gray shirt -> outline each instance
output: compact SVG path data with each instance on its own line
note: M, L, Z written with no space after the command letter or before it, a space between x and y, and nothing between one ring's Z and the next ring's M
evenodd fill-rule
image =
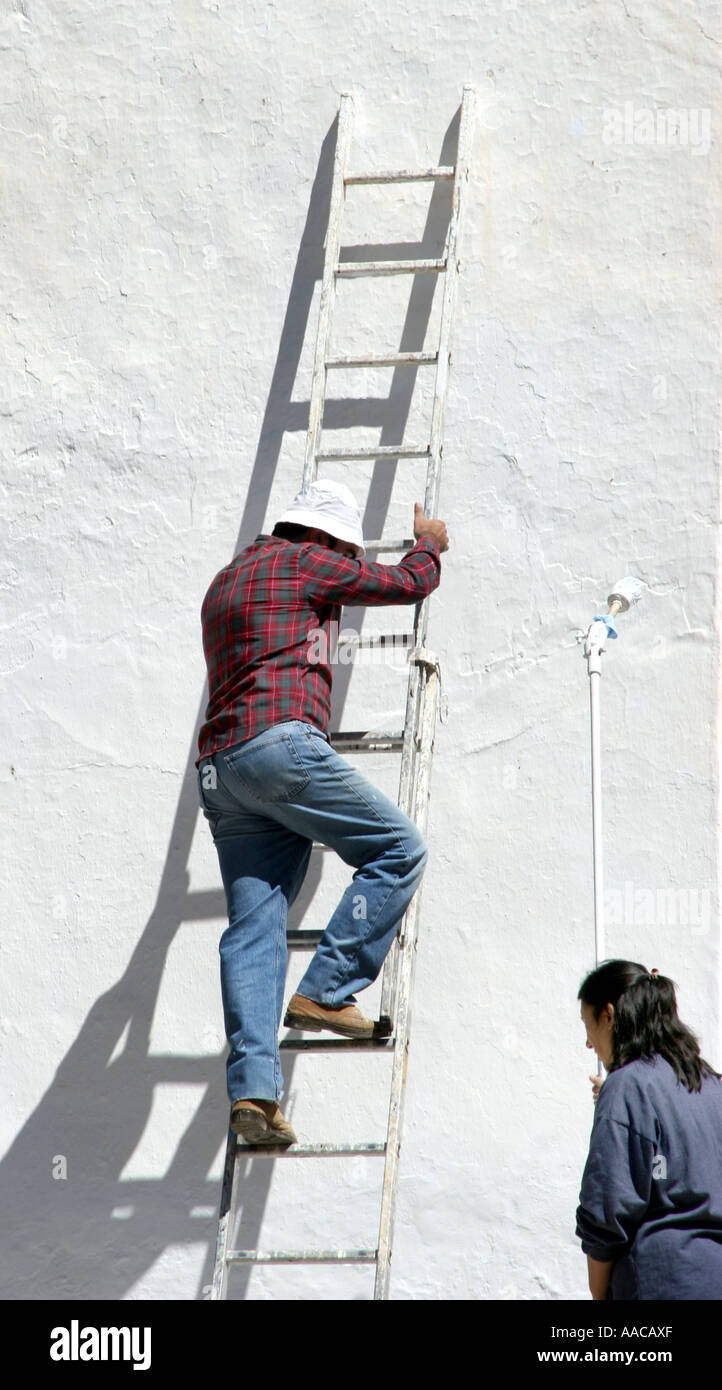
M666 1060L657 1055L632 1062L608 1074L599 1092L577 1212L576 1234L581 1238L583 1251L599 1261L614 1260L610 1293L614 1300L722 1299L722 1082L714 1076L705 1078L700 1092L689 1092Z

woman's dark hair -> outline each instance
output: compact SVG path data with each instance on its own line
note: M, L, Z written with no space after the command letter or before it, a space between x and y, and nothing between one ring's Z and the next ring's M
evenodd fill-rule
M705 1076L720 1076L701 1056L696 1036L678 1017L674 982L667 977L649 972L643 965L625 960L616 959L606 961L586 977L579 990L578 999L592 1008L596 1021L606 1004L613 1004L612 1053L611 1072L635 1060L659 1054L673 1067L679 1081L692 1091L698 1091Z

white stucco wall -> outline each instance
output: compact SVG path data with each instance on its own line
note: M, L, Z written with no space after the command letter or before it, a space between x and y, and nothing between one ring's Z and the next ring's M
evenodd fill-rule
M0 1187L15 1214L2 1263L4 1298L198 1299L209 1284L227 1112L217 952L220 878L208 828L195 809L196 730L206 700L198 608L213 574L276 516L299 484L336 113L341 91L355 92L354 168L437 163L465 81L478 89L478 112L465 216L440 508L452 540L432 607L429 643L441 656L449 714L437 737L392 1282L394 1299L577 1299L588 1295L573 1219L593 1111L576 989L593 962L587 676L579 640L616 578L634 572L650 589L602 660L606 872L613 899L606 947L670 974L707 1058L721 1066L717 852L719 293L719 5L468 0L400 0L392 6L215 0L13 2L1 19L4 300L2 427L6 540L1 566L3 598L5 884L2 1030L5 1078ZM374 1160L277 1162L255 1159L244 1178L244 1245L375 1243L379 1167ZM333 1141L383 1137L388 1062L379 1057L298 1059L288 1068L287 1109L302 1137ZM232 1297L369 1298L370 1270L279 1269L236 1275ZM351 349L386 331L397 347L410 282L342 303ZM356 671L342 713L345 727L382 723L403 710L403 676ZM413 240L422 234L428 189L377 202L357 239ZM385 466L376 475L368 529L406 527L422 474L399 465L390 499ZM304 924L322 922L345 878L328 860ZM391 374L366 374L339 394L386 396ZM393 792L395 770L378 758L362 765ZM185 899L189 891L213 894L200 920ZM665 118L680 111L682 144ZM354 475L364 504L369 474Z

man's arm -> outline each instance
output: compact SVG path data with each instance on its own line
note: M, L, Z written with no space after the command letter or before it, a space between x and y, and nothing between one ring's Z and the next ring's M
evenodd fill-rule
M417 543L398 565L388 565L348 559L323 546L308 544L300 546L299 563L305 598L318 603L338 603L346 605L402 604L415 602L425 598L437 587L440 579L440 552L449 548L445 523L425 517L419 503L415 506L414 531Z

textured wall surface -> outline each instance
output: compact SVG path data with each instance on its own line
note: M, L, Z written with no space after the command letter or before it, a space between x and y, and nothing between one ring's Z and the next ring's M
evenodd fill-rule
M7 1L0 18L4 297L2 398L4 751L0 773L5 817L2 1037L5 1075L0 1192L15 1216L2 1233L4 1298L198 1299L208 1295L227 1114L217 944L224 922L216 854L196 802L196 736L207 698L198 609L213 574L278 515L300 480L339 94L355 93L354 168L426 165L454 155L455 117L465 82L479 93L448 398L441 509L452 540L431 610L429 643L440 655L449 714L436 743L391 1297L396 1299L583 1299L588 1291L573 1220L593 1112L576 990L594 958L587 672L579 640L616 579L634 572L649 588L603 659L602 697L608 954L634 957L677 980L681 1014L698 1032L705 1056L721 1067L717 845L720 78L722 23L718 4L556 0L400 0L391 6L249 0ZM242 1174L243 1246L375 1244L379 1180L377 1160L276 1162L256 1158ZM303 1138L354 1141L383 1136L389 1061L297 1057L286 1069L286 1109ZM423 427L429 382L371 370L336 383L327 423L375 442ZM438 306L407 281L343 288L338 344L351 350L432 336ZM433 255L449 208L422 188L349 195L348 241L418 242ZM280 1268L236 1274L232 1298L368 1299L370 1271ZM338 671L337 716L347 729L400 719L406 677L402 669ZM406 530L423 473L405 464L353 473L369 532ZM322 924L346 878L328 855L311 873L295 922ZM377 756L363 767L393 793L396 768ZM363 629L383 630L383 614L370 612Z

